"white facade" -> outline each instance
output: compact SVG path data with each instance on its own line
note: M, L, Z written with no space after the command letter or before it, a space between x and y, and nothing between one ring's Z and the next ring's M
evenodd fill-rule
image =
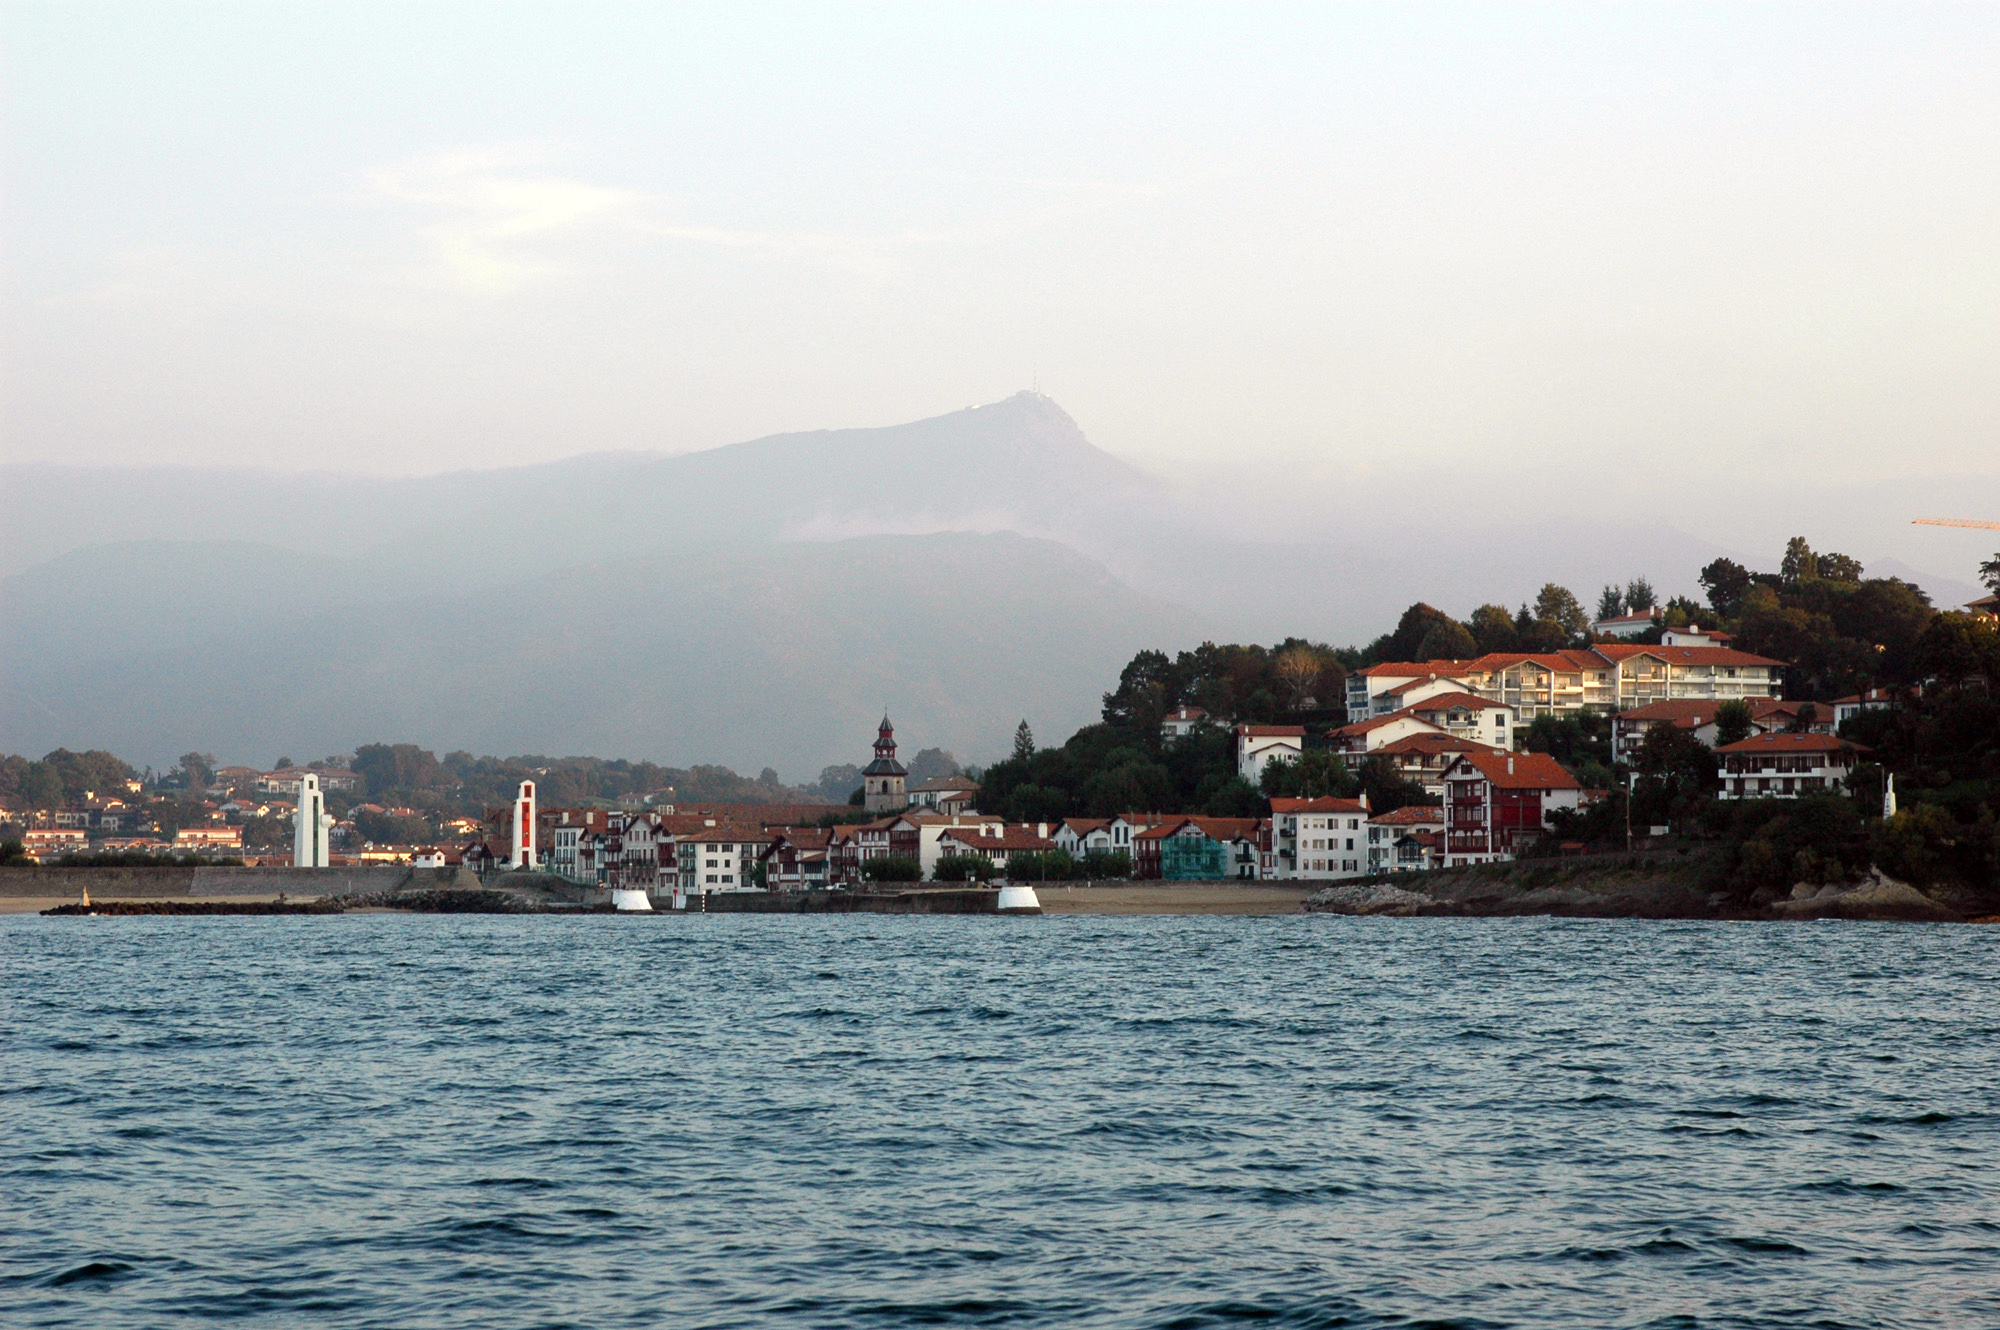
M1303 754L1304 730L1303 726L1258 726L1244 725L1236 728L1238 773L1253 789L1259 785L1264 767L1274 760L1297 760Z
M1283 879L1336 880L1365 873L1365 829L1369 814L1366 801L1322 797L1311 799L1278 798L1272 800L1271 834L1272 856L1267 876Z

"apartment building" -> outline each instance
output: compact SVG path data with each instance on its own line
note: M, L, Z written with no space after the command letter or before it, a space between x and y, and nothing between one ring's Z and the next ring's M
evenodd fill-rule
M1408 805L1392 812L1368 818L1366 834L1366 873L1375 874L1426 870L1437 865L1444 837L1445 815L1442 806Z
M1753 798L1794 798L1813 793L1845 793L1856 765L1869 749L1832 735L1779 733L1758 735L1716 749L1721 785L1716 797L1726 800Z
M1270 838L1274 878L1287 879L1335 880L1365 873L1365 826L1370 815L1366 801L1325 796L1310 798L1272 798Z

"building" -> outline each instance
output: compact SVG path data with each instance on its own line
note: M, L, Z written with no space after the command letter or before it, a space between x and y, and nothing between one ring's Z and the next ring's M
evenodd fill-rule
M983 859L1003 873L1010 858L1018 854L1044 854L1057 848L1056 843L1045 835L1037 834L1037 828L1024 825L1009 826L998 822L971 826L943 828L939 835L938 857L971 857Z
M1365 797L1359 800L1324 796L1313 798L1273 798L1271 802L1271 847L1275 878L1288 879L1329 880L1358 875L1365 871L1365 827L1370 814Z
M1869 750L1833 735L1777 733L1759 735L1716 749L1721 786L1716 797L1727 800L1750 798L1794 798L1811 793L1844 793L1857 761Z
M243 828L239 826L210 826L183 827L174 834L173 846L177 850L241 850Z
M1581 805L1581 784L1548 754L1473 752L1457 756L1445 773L1445 838L1443 866L1453 867L1511 859L1545 832L1550 815L1559 809L1574 811Z
M1668 628L1662 633L1661 646L1718 646L1725 647L1734 639L1732 634L1716 629L1703 629L1698 625L1691 625L1681 628Z
M1890 709L1895 703L1894 695L1888 690L1874 687L1865 692L1836 699L1832 704L1834 727L1836 731L1849 720L1865 711Z
M1346 709L1348 722L1357 722L1376 715L1386 714L1402 708L1401 692L1412 685L1428 681L1443 683L1453 689L1470 689L1470 682L1456 672L1471 662L1441 659L1427 662L1387 662L1353 671L1346 678Z
M1445 812L1441 806L1408 805L1390 812L1368 818L1366 834L1366 872L1370 874L1421 871L1437 866L1445 827Z
M1664 723L1692 732L1704 745L1715 748L1717 737L1717 712L1729 699L1682 699L1655 702L1615 714L1610 728L1613 762L1628 762L1653 726ZM1788 701L1765 697L1738 699L1751 711L1751 734L1777 732L1798 725L1813 732L1831 734L1837 728L1835 704Z
M303 777L308 773L316 776L321 789L327 792L353 792L362 780L358 774L344 769L291 767L260 774L255 779L255 787L260 793L298 797ZM233 772L241 769L230 768L225 770Z
M1181 706L1166 714L1162 719L1160 731L1162 742L1170 744L1186 737L1202 724L1208 723L1209 717L1201 707Z
M1242 818L1174 817L1134 834L1134 878L1153 880L1188 880L1257 879L1260 875L1259 819Z
M1441 801L1444 791L1444 771L1458 754L1476 751L1497 751L1484 744L1442 733L1415 733L1386 743L1366 755L1371 758L1388 763L1400 777L1421 787L1427 796Z
M1403 709L1408 714L1450 736L1501 749L1510 748L1519 727L1515 708L1504 702L1484 698L1469 692L1451 691L1426 696Z
M923 807L945 815L956 815L972 811L976 803L980 786L963 775L936 778L919 783L909 789L911 807Z
M1235 730L1238 774L1245 782L1254 788L1259 786L1264 767L1274 760L1298 760L1303 754L1305 728L1297 725L1238 725Z
M1983 597L1964 605L1965 610L1974 615L1989 620L2000 621L2000 593Z
M863 771L864 807L871 812L889 812L908 807L907 771L896 759L896 744L892 725L885 712L879 728L872 761Z
M1649 610L1641 613L1625 614L1598 619L1589 626L1593 635L1601 637L1634 638L1649 632L1660 623L1659 611Z
M824 889L832 883L830 852L835 833L833 828L782 828L775 833L762 856L767 891Z
M76 828L51 828L26 829L22 834L23 849L26 854L40 860L48 856L79 852L86 850L87 836L84 830Z

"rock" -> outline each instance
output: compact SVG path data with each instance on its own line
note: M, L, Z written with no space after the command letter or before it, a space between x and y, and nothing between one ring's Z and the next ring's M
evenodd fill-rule
M1408 916L1436 909L1437 903L1432 897L1386 883L1366 881L1333 885L1316 892L1301 905L1303 911L1358 915L1383 915Z
M1874 868L1861 882L1849 889L1823 888L1809 898L1799 898L1794 887L1794 899L1774 904L1773 913L1782 919L1830 919L1932 922L1962 922L1962 916L1908 884L1888 877Z

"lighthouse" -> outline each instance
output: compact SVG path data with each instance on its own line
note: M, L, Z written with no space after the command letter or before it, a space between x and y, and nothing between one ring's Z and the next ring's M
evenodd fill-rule
M513 807L513 831L508 868L515 870L525 870L536 868L536 797L534 783L530 781L521 781Z
M330 866L329 833L334 820L325 810L324 799L316 774L309 772L302 775L295 813L295 841L294 866L302 868L324 868Z

